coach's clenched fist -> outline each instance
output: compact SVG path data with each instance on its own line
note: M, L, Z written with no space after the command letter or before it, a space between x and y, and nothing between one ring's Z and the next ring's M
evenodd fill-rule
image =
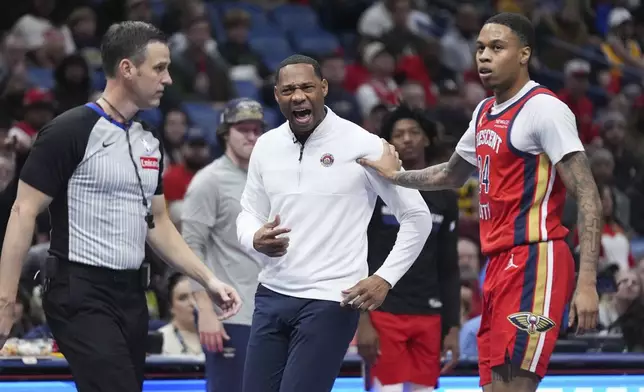
M271 257L280 257L286 254L289 243L289 238L286 236L277 237L283 234L290 232L290 229L278 227L280 223L280 218L277 214L272 222L268 222L255 233L253 240L253 245L256 250Z

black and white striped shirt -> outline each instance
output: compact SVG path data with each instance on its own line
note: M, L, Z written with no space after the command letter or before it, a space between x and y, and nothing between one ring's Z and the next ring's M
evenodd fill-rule
M115 269L138 269L144 258L145 241L148 229L145 219L146 213L134 166L128 152L127 132L132 146L132 154L142 181L144 192L150 206L152 195L162 195L163 150L160 135L145 129L141 123L134 121L127 124L119 123L108 115L96 104L90 103L65 112L46 125L38 135L20 176L22 181L53 198L49 208L51 223L51 246L49 252L57 257L75 262Z

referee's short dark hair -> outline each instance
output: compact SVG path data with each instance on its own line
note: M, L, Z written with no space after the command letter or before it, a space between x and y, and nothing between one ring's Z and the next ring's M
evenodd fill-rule
M505 26L512 30L512 31L518 38L521 45L534 49L535 43L535 35L534 28L530 20L523 15L517 13L504 12L495 15L489 18L484 24L497 24Z
M145 59L145 53L148 44L152 42L166 42L166 37L160 30L151 24L140 21L125 21L112 25L106 32L102 39L101 46L101 53L104 73L108 77L114 77L119 63L124 59L128 59L137 65L141 64Z
M312 66L315 74L319 79L323 79L322 73L320 65L318 61L311 57L300 54L294 54L285 59L279 64L276 75L276 83L280 82L279 81L279 77L281 69L289 65L302 64L308 64Z

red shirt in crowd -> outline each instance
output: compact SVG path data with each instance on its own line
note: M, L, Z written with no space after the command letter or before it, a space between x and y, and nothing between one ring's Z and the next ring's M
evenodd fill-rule
M591 100L586 95L576 100L565 88L557 93L557 97L567 105L576 117L579 135L581 140L584 145L590 144L595 139L599 137L599 132L593 121L594 110L594 106Z
M195 173L189 170L182 164L176 164L168 167L163 176L164 193L166 201L170 202L182 200L187 192L187 189Z

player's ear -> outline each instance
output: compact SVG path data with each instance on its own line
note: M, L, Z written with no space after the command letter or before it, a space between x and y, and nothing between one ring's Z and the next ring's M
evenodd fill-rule
M527 46L526 45L520 52L520 61L521 65L527 65L529 62L531 55L531 48Z

